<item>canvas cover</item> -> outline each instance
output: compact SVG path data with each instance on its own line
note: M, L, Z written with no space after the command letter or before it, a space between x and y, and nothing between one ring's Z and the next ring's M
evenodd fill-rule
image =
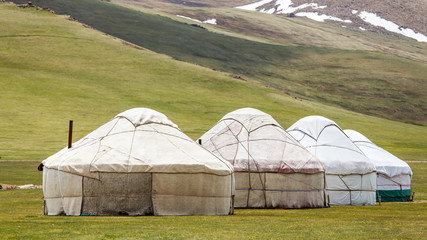
M269 115L261 111L251 108L243 108L227 114L214 126L198 139L204 147L216 155L228 161L234 166L236 183L235 207L242 208L290 208L325 207L326 203L324 188L324 168L318 159L304 148L294 139Z
M381 194L381 201L405 201L409 200L411 192L411 187L412 171L408 164L382 148L375 144L359 132L352 130L343 130L346 134L358 147L373 163L375 165L377 173L377 202L379 197Z
M134 108L119 114L111 120L75 143L70 149L65 148L43 161L44 167L43 184L44 182L45 213L51 215L63 214L70 215L144 215L148 214L163 215L190 215L194 214L207 215L224 215L232 212L232 200L234 193L234 178L232 165L207 151L182 132L179 128L164 115L151 109L141 108Z
M319 158L325 168L326 174L326 188L329 195L330 204L335 205L374 205L375 201L376 179L375 166L363 153L345 134L337 124L331 120L320 116L310 116L301 119L287 129L287 132L297 140L309 151Z

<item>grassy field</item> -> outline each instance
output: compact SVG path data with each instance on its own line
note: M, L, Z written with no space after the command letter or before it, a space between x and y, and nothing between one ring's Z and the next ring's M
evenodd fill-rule
M225 114L238 108L248 106L257 108L270 114L286 128L301 117L314 114L323 115L337 121L344 129L350 128L361 132L381 146L405 160L426 160L427 148L425 139L427 127L402 123L369 116L322 104L294 98L275 89L267 88L250 78L245 81L233 78L230 74L176 61L167 56L133 47L109 36L47 12L33 9L20 9L5 3L0 3L0 138L0 183L13 184L41 184L42 173L35 170L40 161L13 161L21 159L43 160L66 145L68 120L73 119L75 126L74 140L79 139L110 119L118 113L133 107L149 107L164 113L192 138L197 138ZM343 206L323 209L281 210L236 210L234 216L138 217L79 217L43 216L42 189L0 191L0 239L28 238L33 239L125 239L148 238L203 239L207 238L220 239L256 238L337 239L402 238L423 239L427 231L427 203L423 201L411 203L385 203L380 206L359 207ZM427 162L410 163L414 173L413 184L415 200L427 200Z
M259 209L250 210L236 209L234 216L190 216L178 217L174 216L158 217L151 216L141 217L77 217L43 216L43 198L41 189L0 191L0 234L2 239L30 238L35 239L57 239L61 238L72 239L136 239L140 238L161 239L243 239L281 239L285 238L302 239L418 239L424 238L427 231L427 163L409 163L414 171L413 189L416 193L415 202L399 203L384 203L374 206L334 206L324 209L307 209L289 210L271 209L267 210ZM8 161L0 163L2 171L0 182L8 181L12 184L24 184L28 183L41 184L41 172L36 171L37 161L29 162Z
M178 217L174 216L158 217L151 216L143 217L76 217L46 216L42 215L42 194L39 190L17 190L1 192L0 205L0 233L3 239L29 238L34 239L136 239L140 238L173 239L280 239L288 238L297 239L424 239L427 229L427 203L384 203L380 206L343 206L319 209L281 210L277 209L267 210L236 210L233 216L192 216Z
M346 50L314 47L309 45L299 46L285 46L281 44L270 44L233 37L209 31L154 14L148 14L121 7L110 3L94 0L77 0L73 1L57 0L37 0L33 3L43 6L48 6L61 14L68 14L102 31L134 43L140 46L171 56L176 59L251 78L269 87L277 89L287 94L348 109L354 111L399 121L424 125L427 120L425 113L427 109L427 69L426 64L380 52Z

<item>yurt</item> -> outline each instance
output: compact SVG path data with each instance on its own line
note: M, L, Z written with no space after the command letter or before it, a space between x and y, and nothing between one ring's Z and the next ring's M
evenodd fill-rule
M324 117L318 116L311 116L300 119L286 131L297 140L309 151L319 158L325 168L326 174L326 188L331 205L375 205L376 177L375 166L364 154L346 135L336 123Z
M412 171L408 164L382 148L375 144L359 132L352 130L343 130L346 134L373 163L375 165L377 173L377 185L376 192L377 202L381 196L381 201L393 202L398 201L408 201L411 196L411 187Z
M243 108L227 114L198 140L201 145L219 157L231 163L234 167L236 193L234 207L239 208L304 208L325 207L327 204L325 196L325 180L324 169L320 161L303 147L294 139L269 115L261 111L251 108Z
M141 108L134 108L119 114L111 120L72 145L72 148L65 148L43 161L43 179L44 213L48 215L227 215L233 212L234 178L232 165L214 155L199 145L186 135L172 122L164 115L151 109Z

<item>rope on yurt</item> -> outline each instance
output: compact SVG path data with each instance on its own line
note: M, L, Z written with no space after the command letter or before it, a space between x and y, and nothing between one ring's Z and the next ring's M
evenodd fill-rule
M384 174L378 173L378 174L394 183L399 186L401 191L403 190L403 186L405 185L402 185L402 184L398 182L393 180L392 177L390 177Z
M249 186L248 190L247 201L246 206L249 207L249 203L250 195L252 189L251 176L250 160L250 156L249 149L247 149L245 148L247 152L248 158L247 156L248 172L248 182ZM247 143L249 147L249 131L247 131L247 138L248 140ZM240 143L244 147L242 143L241 143L237 137L237 142Z
M231 179L230 179L232 183L232 185L230 189L231 200L230 201L230 211L229 215L234 215L234 207L235 195L233 195L233 189L235 189L235 185L234 174L233 172L230 176Z
M215 150L211 152L217 152L223 159L229 161L229 162L232 161L231 163L234 167L236 157L239 150L239 144L236 144L240 142L238 136L241 132L244 127L239 121L241 127L237 135L235 134L226 122L226 120L222 120L216 124L217 126L220 122L224 122L224 123L226 126L227 130L225 131L223 130L217 133L208 140L211 142L215 149ZM215 143L214 138L215 136L219 136L224 134L229 131L230 131L235 138L237 142L235 143L227 144L220 147L218 147ZM233 157L232 159L229 159L221 153L220 149L227 146L231 146L232 145L238 145L235 147L237 147Z
M65 159L63 159L59 164L57 171L58 177L59 192L61 196L62 209L63 207L64 209L64 196L62 192L62 187L60 173L61 172L60 169L62 164Z
M258 163L255 159L250 152L249 146L250 140L250 132L248 132L248 138L247 142L248 144L247 148L248 156L248 161L249 179L249 183L250 183L249 187L250 189L248 190L256 190L252 188L250 173L251 175L250 168L250 162L251 160L254 164L256 168L256 172L259 179L260 183L262 187L261 190L263 194L264 198L264 207L267 207L266 187L266 174L261 172L261 169ZM248 202L249 200L249 193L248 195ZM264 178L262 177L263 175L264 177Z
M347 188L350 194L350 205L352 205L352 197L351 193L352 191L345 182L342 177L344 175L338 175L338 176Z
M248 181L249 187L247 190L248 192L246 201L246 205L249 206L249 202L251 190L253 190L252 186L251 175L251 166L250 161L254 159L253 158L250 153L249 150L249 132L242 123L236 120L232 119L230 120L232 120L231 124L235 123L236 122L240 124L240 128L237 134L233 132L232 128L231 128L229 122L228 124L225 118L224 120L222 120L226 126L227 130L219 134L220 135L227 134L225 133L230 132L232 136L236 139L236 151L234 154L232 161L232 165L234 166L236 161L237 154L240 146L247 152L247 156L248 176ZM240 141L238 136L241 134L243 129L245 129L247 134L247 147L244 146L243 142ZM216 151L217 152L225 159L220 152L218 147L215 143L212 138L210 139ZM262 182L262 180L260 177L260 181ZM254 161L254 162L256 166L256 162Z
M277 128L283 129L281 127L271 124L261 126L249 132L246 128L241 122L234 119L223 119L222 121L225 125L227 129L220 131L210 138L210 141L214 147L216 152L222 157L231 161L234 167L236 161L237 153L240 147L243 147L247 154L248 178L249 188L245 190L247 190L247 194L246 205L249 206L249 201L252 190L259 190L263 191L265 207L267 207L267 197L266 180L267 176L265 172L261 172L261 169L258 162L254 158L250 152L250 142L259 140L266 141L264 140L278 141L282 142L284 147L281 156L281 162L285 164L295 173L297 173L297 171L283 161L285 151L286 151L287 144L291 144L303 148L295 142L295 143L289 140L293 140L284 134L285 132L280 132ZM250 139L250 133L254 132L254 131L266 126L270 126L274 126L274 130L286 137L286 140L278 139ZM323 192L323 197L326 207L326 193L325 189L316 189L312 186L303 181L296 178L291 177L287 175L286 177L309 187L311 190L293 190L271 189L268 191L295 192L309 192L316 191ZM215 140L215 136L220 136L225 134L231 135L236 139L236 143L228 144L223 146L216 144ZM231 158L223 155L220 150L221 148L230 146L236 144L236 151L233 157ZM258 174L261 186L261 189L255 188L252 183L252 174ZM243 131L243 127L247 132L247 145L246 147L244 141L240 141L239 137ZM234 126L232 125L239 125L238 131L237 135L234 130L233 132ZM252 169L252 163L253 163L257 170ZM230 122L225 120L232 120ZM325 183L325 176L324 179L324 185ZM238 190L244 190L242 189L235 189ZM281 173L278 170L277 173Z
M401 193L403 194L403 186L408 186L408 185L404 185L400 183L393 180L392 177L390 177L384 174L378 173L376 174L378 174L392 182L399 186L400 188ZM410 183L412 183L412 175L410 175ZM409 189L412 189L410 184L409 187ZM378 194L376 194L380 196L378 197L381 197L378 192L377 190L377 192ZM413 195L411 192L412 198L413 200ZM405 175L407 174L403 174L401 175ZM401 176L400 174L399 176Z
M166 140L177 149L179 150L187 156L196 162L200 162L192 156L187 153L187 152L183 150L174 143L167 137L165 136L174 136L169 134L168 135L164 134L163 134L157 130L157 129L150 125L146 125L148 126L152 128L152 129ZM174 128L168 125L166 125L164 126L168 126L172 128ZM160 124L163 125L165 124ZM139 126L141 126L140 124Z
M302 180L289 176L289 174L286 174L286 178L290 179L301 184L306 186L310 188L310 190L289 190L277 189L269 189L269 191L291 192L305 192L320 191L324 193L324 200L326 191L321 189L313 188L313 186L309 184L308 184ZM297 171L284 161L283 162L285 152L288 144L291 144L305 150L304 148L299 145L292 142L291 141L274 139L270 138L272 139L262 139L265 140L278 141L283 143L283 149L282 154L280 158L282 163L289 167L291 169L292 169L293 173L298 173ZM267 193L266 184L266 173L262 173L264 174L264 181L261 180L265 201L267 204L266 191ZM290 139L290 138L279 131L277 131L277 126L273 125L275 130L280 133L288 139ZM264 127L269 126L271 125L264 125L266 126L261 126ZM258 170L259 171L261 176L261 173L258 166ZM260 127L256 129L258 131L261 127ZM301 166L305 166L305 165L308 161L303 165ZM281 173L278 170L277 173ZM251 133L255 131L255 130L251 132ZM255 163L257 164L256 160Z
M261 126L252 130L251 129L251 133L265 127L273 126L273 129L280 134L285 137L285 140L279 139L261 139L264 140L278 141L283 143L283 150L280 158L280 162L292 169L293 173L297 173L297 171L284 161L284 156L286 149L289 143L290 144L299 147L304 150L309 151L295 143L291 141L288 141L292 139L283 133L287 133L286 132L281 126L278 126L274 124L267 124L262 126ZM305 182L292 177L287 174L286 173L286 177L293 180L293 181L298 182L311 188L310 190L285 190L273 189L269 189L269 191L293 192L302 192L315 191L319 191L319 189L315 189L310 185ZM266 193L267 192L266 185L266 173L262 173L264 174L264 181L260 180L262 184L263 188L263 189L265 204L267 204L267 200ZM256 160L255 163L257 165L258 171L261 178L261 172L258 166ZM277 172L278 173L280 173L279 168ZM283 130L283 132L278 130L281 129ZM324 189L323 189L324 194L326 193ZM303 165L304 167L305 165L308 161ZM248 141L250 141L249 139L248 137ZM325 195L324 195L324 199L325 199ZM253 141L255 140L250 140Z
M326 190L326 172L323 172L324 186L324 192L323 190L324 194L325 202L325 207L330 207L330 202L329 195ZM326 202L326 197L328 198L327 201L327 205Z

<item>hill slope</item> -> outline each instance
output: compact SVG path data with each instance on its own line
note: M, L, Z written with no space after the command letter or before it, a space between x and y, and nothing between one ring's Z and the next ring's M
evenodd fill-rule
M239 6L238 8L264 12L272 14L277 14L297 16L305 16L317 21L326 21L348 27L357 28L373 31L382 31L385 29L392 31L391 25L396 25L395 31L399 33L423 42L427 42L427 17L425 14L427 11L427 6L425 0L419 0L407 1L401 0L384 2L380 1L354 0L318 0L314 1L300 0L288 0L284 1L278 0L263 0L261 1L255 1L249 5ZM374 17L381 21L371 21L370 17Z
M35 3L42 6L47 5L62 14L68 14L100 30L157 52L169 55L176 59L199 64L210 68L233 73L257 80L266 86L278 89L287 94L346 108L355 111L411 123L425 124L427 120L426 78L427 69L425 64L388 54L369 51L354 51L314 47L290 46L253 41L216 33L153 14L148 14L124 8L108 3L90 0L83 1L45 0L36 0Z
M355 29L362 29L371 31L380 32L385 30L383 26L373 24L359 14L363 12L375 14L378 17L396 24L402 34L408 33L409 36L414 36L418 34L426 43L427 37L427 17L425 13L427 12L427 5L425 0L417 0L407 1L403 0L391 1L347 0L317 0L313 1L303 0L265 0L233 1L215 1L211 0L191 1L163 0L156 4L152 1L130 0L113 0L115 1L140 3L149 6L154 4L158 6L165 5L165 3L176 4L188 7L206 7L213 8L232 7L286 16L297 16L306 17L318 21L326 21L330 23ZM409 34L410 30L414 32Z
M235 9L230 9L182 7L174 8L172 4L166 5L161 5L153 9L149 9L140 5L140 3L130 0L113 0L113 1L126 6L135 7L139 10L154 13L163 13L167 16L172 18L177 15L189 17L195 19L205 20L215 18L217 25L204 24L204 26L214 31L219 30L225 34L232 34L242 38L247 38L252 40L284 45L299 46L307 46L338 49L349 50L359 50L378 51L421 62L427 64L427 47L426 43L421 43L401 35L383 31L379 34L374 32L338 26L327 22L321 22L313 21L303 17L296 17L292 18L279 15L275 15ZM175 17L174 20L183 21L183 18Z
M10 4L0 3L0 82L2 86L0 90L0 133L0 156L4 159L42 159L54 153L66 145L68 120L73 118L75 126L74 140L77 140L107 121L120 112L133 107L145 107L152 108L164 113L191 137L196 138L209 128L226 113L241 107L254 107L271 114L280 123L286 128L301 117L314 114L324 115L336 121L344 128L350 128L360 131L380 145L405 160L423 160L426 155L425 136L427 128L400 123L367 116L307 101L296 100L276 90L263 87L248 79L247 82L230 77L228 74L173 60L169 57L133 47L118 40L99 32L45 11L38 11L34 9L20 9Z

